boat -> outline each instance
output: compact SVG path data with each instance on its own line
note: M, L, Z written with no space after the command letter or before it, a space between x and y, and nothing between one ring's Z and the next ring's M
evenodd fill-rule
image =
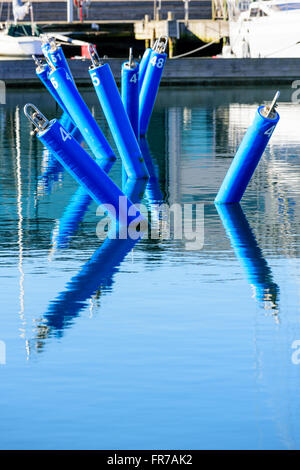
M236 58L296 58L300 57L300 1L294 0L248 1L227 0L229 28L229 36L231 52Z
M6 26L0 32L0 56L19 57L29 57L33 55L37 56L42 55L41 44L41 39L39 36L40 32L38 28L35 26L33 35L31 25L18 25L10 24Z
M32 5L28 2L23 4L21 0L13 0L13 10L14 22L8 21L4 24L0 30L0 56L19 57L29 57L33 55L37 56L42 55L41 42L40 36L41 32L40 28L34 23L33 18ZM18 21L22 21L30 11L31 21L29 24L18 24Z

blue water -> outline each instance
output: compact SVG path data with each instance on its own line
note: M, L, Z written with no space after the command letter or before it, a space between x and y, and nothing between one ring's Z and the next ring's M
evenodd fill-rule
M1 279L0 322L0 340L6 344L6 364L0 364L0 449L300 449L300 408L299 404L300 364L292 362L293 342L300 339L300 224L299 215L300 193L300 108L290 103L292 89L283 88L279 105L281 120L261 163L244 197L241 209L217 212L213 201L236 149L259 104L272 99L273 87L250 89L171 88L161 89L152 119L148 139L153 166L158 178L146 190L142 202L195 203L204 204L204 244L202 249L187 250L184 241L143 239L132 248L124 242L100 241L96 234L96 203L75 199L82 211L78 220L60 241L57 235L63 226L63 216L72 214L69 202L78 189L76 183L52 161L36 138L30 135L30 126L21 109L26 102L34 102L49 118L58 114L55 106L42 90L8 90L7 105L0 108L0 275ZM83 95L111 142L111 136L92 92L83 89ZM118 161L110 174L121 185L122 168Z

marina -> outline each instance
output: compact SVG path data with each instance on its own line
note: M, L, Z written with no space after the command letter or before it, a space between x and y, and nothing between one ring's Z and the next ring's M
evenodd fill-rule
M271 55L273 22L280 25L300 11L297 0L252 2L226 1L81 1L24 3L17 0L1 3L0 60L0 404L0 450L101 450L104 464L158 465L165 458L155 449L168 449L173 463L182 462L178 449L189 449L187 457L194 462L195 450L299 450L300 444L298 393L300 358L300 266L300 184L300 112L298 35L293 28L282 52ZM143 458L138 452L144 450L155 453Z
M291 361L293 341L299 337L299 224L300 138L288 122L291 115L296 127L300 117L299 105L290 104L290 87L282 87L279 108L281 121L242 203L242 208L251 230L247 243L260 247L238 257L212 201L216 195L238 145L251 121L258 105L268 97L268 88L249 87L199 90L161 88L148 135L150 152L159 177L160 196L171 202L199 202L205 205L205 234L203 250L186 251L180 240L161 241L145 240L138 243L121 264L108 272L102 270L101 257L94 257L94 269L81 271L101 245L96 233L96 203L90 204L76 232L71 232L67 248L54 249L51 240L78 186L62 169L46 173L47 159L42 145L29 135L30 126L21 109L28 102L41 102L45 114L55 116L55 104L47 100L46 91L9 89L6 108L1 108L2 135L1 166L1 339L6 341L7 363L1 366L2 383L0 398L3 407L1 425L1 448L143 448L148 447L233 448L299 448L298 406L298 366ZM108 131L106 121L95 101L94 92L83 87L81 92L103 130ZM118 160L111 173L113 180L121 186L121 165ZM128 281L135 285L134 295L127 290ZM158 419L166 424L157 427ZM85 423L82 434L82 415Z

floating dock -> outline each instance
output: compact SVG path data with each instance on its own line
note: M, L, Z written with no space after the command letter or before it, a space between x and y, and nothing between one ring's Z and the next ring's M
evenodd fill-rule
M243 59L201 58L184 58L180 59L167 59L162 81L162 85L205 85L248 84L288 84L299 78L300 59L291 58ZM10 87L24 87L41 86L40 82L35 73L35 65L32 59L24 60L0 60L0 78ZM70 67L77 84L91 86L89 72L90 60L69 60ZM125 59L121 58L106 59L110 65L115 78L119 83L121 78L121 66Z

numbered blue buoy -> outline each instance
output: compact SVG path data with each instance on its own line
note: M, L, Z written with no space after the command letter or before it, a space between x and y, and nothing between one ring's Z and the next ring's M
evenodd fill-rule
M25 115L32 121L37 131L37 137L55 156L64 167L98 204L102 205L113 218L117 220L119 224L132 230L133 227L144 226L145 220L141 214L130 201L92 158L80 145L61 125L56 119L49 122L41 112L32 104L27 104L24 108Z
M265 106L260 106L256 112L254 120L252 124L248 129L236 154L227 173L216 198L215 202L219 204L240 202L251 178L254 172L279 120L279 116L275 109L276 105L276 101L280 93L277 92L272 103L269 107Z
M144 53L139 65L139 85L141 89L141 85L142 86L147 68L149 63L150 57L152 50L152 48L147 48Z
M33 56L36 66L36 74L57 103L64 112L68 113L68 112L64 104L58 94L56 90L50 80L49 75L51 71L50 66L46 63L41 63L43 62L39 59Z
M50 47L47 51L47 55L50 60L56 69L57 68L63 68L69 75L73 81L74 81L69 65L62 49L62 47L57 45L55 39L51 38L50 43L49 41Z
M84 139L94 154L100 165L108 173L116 159L115 155L107 140L100 129L89 109L80 95L75 84L71 79L67 72L64 69L60 68L52 70L49 76L50 80L67 109L72 119L80 131Z
M121 91L122 101L130 122L135 134L137 140L139 140L139 93L139 65L133 61L132 56L132 49L130 49L129 61L122 64L121 75Z
M63 113L59 120L60 123L64 128L67 132L72 133L75 127L72 120L67 112L63 112ZM74 138L74 135L73 136Z
M151 53L142 86L140 90L139 101L140 129L140 135L145 136L147 132L151 116L155 102L167 56L168 55L164 52L167 46L167 38L164 38L157 41L154 49Z
M44 40L43 39L41 47L43 54L45 58L50 60L48 54L51 47L48 41Z
M126 112L123 105L120 94L111 71L109 64L102 64L94 47L89 47L92 63L89 72L97 95L106 118L113 136L127 174L128 178L148 178L149 176L146 166L133 130Z

